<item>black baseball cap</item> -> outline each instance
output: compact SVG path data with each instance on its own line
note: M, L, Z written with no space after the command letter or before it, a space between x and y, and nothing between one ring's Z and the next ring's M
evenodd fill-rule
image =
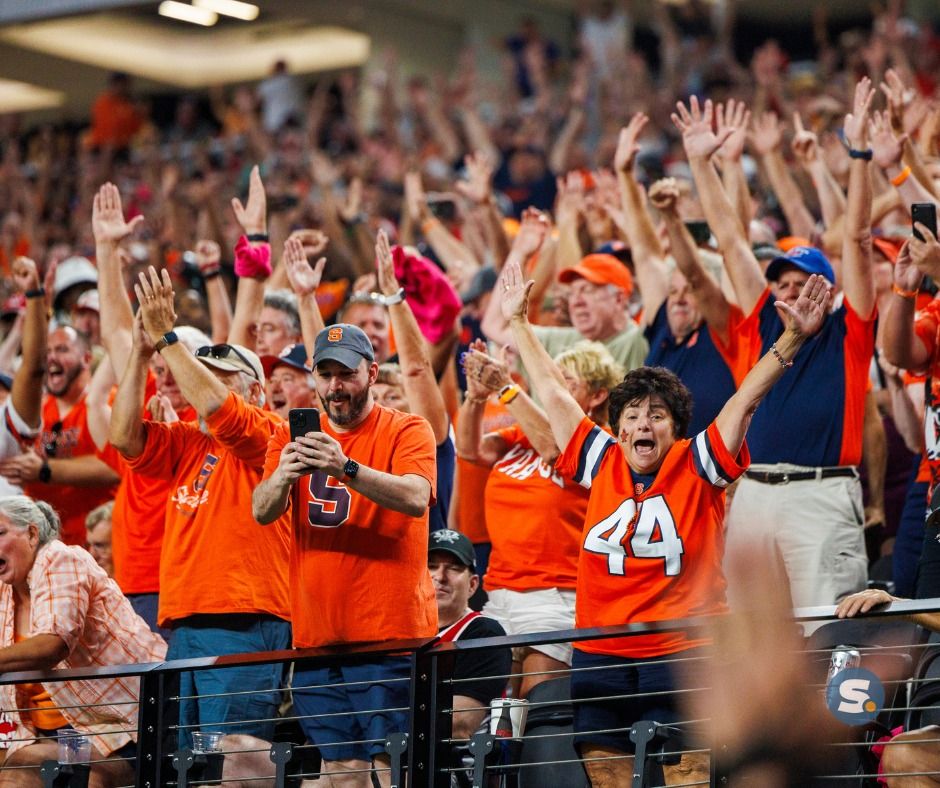
M358 327L352 324L340 323L323 329L316 337L313 358L313 367L327 360L334 360L351 369L357 368L363 359L371 363L374 359L374 352L370 341L365 333Z
M448 553L454 556L464 565L475 571L476 567L475 552L471 541L463 534L450 529L442 529L430 532L429 546L428 553L439 551Z

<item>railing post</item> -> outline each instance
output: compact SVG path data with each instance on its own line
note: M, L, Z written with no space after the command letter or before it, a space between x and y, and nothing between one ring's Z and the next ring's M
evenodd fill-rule
M178 703L169 703L168 698L179 693L179 672L155 670L142 675L140 679L138 717L138 755L136 763L135 785L139 788L161 788L166 783L168 774L172 774L175 781L175 772L165 760L164 753L176 751L175 740L177 734L175 727L178 723ZM171 735L174 739L174 744L168 748L166 740Z
M451 738L452 726L452 717L442 711L453 707L453 689L450 683L441 683L452 677L455 657L451 652L438 653L431 649L424 648L416 651L412 659L412 706L409 737L408 765L409 773L408 785L412 788L448 788L450 781L449 773L440 771L451 763L448 754L451 747L442 740Z

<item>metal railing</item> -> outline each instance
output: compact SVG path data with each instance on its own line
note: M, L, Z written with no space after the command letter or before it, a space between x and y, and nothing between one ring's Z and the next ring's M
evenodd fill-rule
M320 774L306 758L318 749L302 740L262 742L207 755L179 745L179 733L194 726L179 723L179 701L260 692L282 691L282 687L180 696L180 673L272 664L294 665L296 670L340 666L392 656L409 656L411 663L407 728L380 739L367 737L323 745L371 745L386 752L389 765L377 765L394 787L437 788L457 784L481 788L495 784L526 787L547 768L580 770L585 761L575 750L570 722L555 731L536 726L520 737L498 737L485 728L466 740L453 736L454 696L466 680L453 677L457 656L510 648L531 648L546 644L593 641L669 632L701 633L714 624L714 617L440 643L434 638L330 648L288 650L80 670L0 674L0 684L50 684L73 679L135 679L140 681L136 731L137 753L133 786L137 788L158 788L234 782L245 785L297 786L302 779ZM644 720L627 727L593 732L630 734L637 754L596 757L592 761L632 761L631 785L642 788L662 785L662 765L685 755L708 756L710 776L684 785L723 785L722 758L703 743L706 719L688 719L661 726L657 720ZM940 708L940 677L915 675L913 670L925 649L940 651L940 643L928 643L925 636L885 647L855 643L864 660L907 651L911 670L884 681L890 698L881 711L887 721L916 717L917 712ZM527 711L533 716L563 708L569 713L578 703L631 700L650 693L622 693L587 699L556 698L540 699L533 689ZM44 785L78 787L87 779L87 770L52 763L4 768L38 768ZM894 602L890 609L853 620L891 619L940 610L940 600ZM876 772L865 771L865 759L855 762L852 773L836 771L825 776L827 785L875 785ZM253 773L230 777L223 773L224 764L253 754L268 766ZM348 713L329 710L312 714L282 713L273 717L280 725L341 716ZM799 622L825 623L833 620L833 606L795 610ZM563 670L529 672L547 683L601 667L586 667ZM835 742L828 746L846 752L866 748L875 735L861 730L856 741ZM541 741L554 755L528 761L523 751ZM920 706L918 689L936 686L937 696ZM672 735L679 729L694 734L689 744L676 745ZM680 653L663 661L677 664L705 659ZM808 651L820 664L828 659L829 647ZM807 684L819 688L825 686L819 676L807 676ZM669 694L696 693L703 687L684 687ZM358 715L405 709L360 709ZM243 719L212 726L223 732ZM349 681L329 686L353 687L369 681ZM460 711L488 711L482 703L477 709L461 706ZM512 675L498 675L484 678L508 681Z

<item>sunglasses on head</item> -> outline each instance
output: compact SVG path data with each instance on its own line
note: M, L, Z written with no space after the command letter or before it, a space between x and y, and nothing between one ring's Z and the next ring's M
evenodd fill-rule
M51 458L55 458L58 446L57 443L62 431L63 425L62 420L56 422L51 426L50 431L51 435L50 439L43 444L43 449L46 457Z
M234 355L243 362L255 379L260 381L254 367L246 357L234 347L228 344L216 344L218 345L204 346L198 348L195 355L199 358L204 358L206 357L223 360L228 358Z

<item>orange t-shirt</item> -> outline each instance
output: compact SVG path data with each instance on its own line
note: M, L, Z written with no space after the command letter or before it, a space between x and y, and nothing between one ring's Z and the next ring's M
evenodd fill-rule
M147 594L159 592L159 569L168 501L172 488L172 479L147 476L129 469L127 461L110 444L97 455L121 476L121 480L115 497L112 518L112 553L114 565L114 577L124 594ZM190 405L177 412L180 421L195 422L198 415ZM145 393L145 403L156 392L155 379L149 371ZM146 406L142 415L145 420L151 420Z
M142 454L127 461L131 471L172 480L171 494L165 509L165 531L160 562L159 625L197 614L268 613L288 620L289 521L286 516L263 528L251 516L251 495L260 481L266 447L273 430L284 421L276 415L245 403L242 398L232 392L220 408L206 420L212 435L203 434L198 425L190 422L161 423L144 422L146 441Z
M576 586L579 547L590 493L579 485L561 478L554 469L545 463L517 425L497 432L509 448L505 455L493 466L485 492L486 523L492 546L484 585L487 590L502 589L524 591L557 587L572 589Z
M655 622L724 612L726 585L721 566L724 546L725 487L743 473L751 460L745 443L736 458L728 452L714 423L691 439L675 441L650 485L644 489L636 482L616 440L585 416L555 466L559 472L591 491L582 539L576 595L576 627L585 628L641 622ZM680 631L577 643L578 649L588 652L640 658L659 656L698 646L706 642Z
M92 125L88 140L91 145L110 145L120 148L127 145L142 125L142 119L133 102L128 99L106 91L95 100L91 112Z
M34 728L51 731L65 726L69 723L58 710L49 692L39 683L24 683L16 686L16 693L17 703L23 711L20 711L20 717ZM14 644L23 640L27 637L14 634Z
M384 508L320 470L300 479L293 487L289 512L293 526L290 567L292 627L295 647L427 637L437 634L437 604L427 564L429 530L427 510L418 518ZM321 414L320 430L340 442L344 454L364 467L398 476L415 473L429 481L432 501L436 484L435 441L428 422L422 418L375 405L363 423L350 431L334 432L325 414ZM284 421L271 437L264 468L265 479L276 469L283 447L290 441L288 424Z
M485 489L491 472L490 468L463 460L458 457L456 468L456 482L454 495L456 499L451 505L455 509L457 529L475 544L490 543L485 514ZM488 400L484 408L482 427L483 435L512 425L515 421L505 406Z
M97 455L97 448L87 428L87 408L84 394L70 410L65 418L60 418L56 397L47 394L44 398L42 409L42 426L35 445L40 456L57 459L64 459L88 455ZM87 487L57 484L54 477L49 484L35 482L25 485L24 490L31 497L48 502L58 513L62 523L61 540L67 544L82 546L86 544L85 518L91 510L113 498L116 491L116 486ZM46 448L54 445L54 450L48 453Z

